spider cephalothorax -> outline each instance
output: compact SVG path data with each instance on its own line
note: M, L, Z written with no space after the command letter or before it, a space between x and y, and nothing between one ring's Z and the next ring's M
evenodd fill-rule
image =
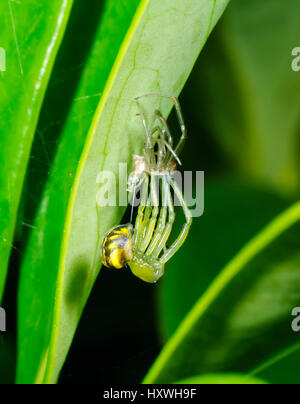
M176 169L176 162L172 159L167 165L158 167L156 164L151 164L147 163L144 156L134 155L133 154L134 164L134 171L129 175L127 185L127 191L132 192L136 189L140 187L144 179L144 174L155 176L173 175Z

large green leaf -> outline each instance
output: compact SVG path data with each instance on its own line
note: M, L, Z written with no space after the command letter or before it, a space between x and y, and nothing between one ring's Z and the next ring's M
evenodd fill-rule
M60 133L61 138L57 153L36 219L36 225L30 239L22 267L19 292L18 329L18 353L17 382L22 383L41 382L44 374L44 364L40 362L44 356L48 346L52 318L51 307L54 299L58 260L70 190L73 183L73 178L89 127L108 76L120 46L136 10L139 0L122 0L117 3L113 0L107 0L94 33L90 38L91 48L77 90L71 99L72 103L66 122L62 128L56 128ZM96 2L92 3L86 12L86 0L82 0L74 5L70 23L75 27L68 30L59 56L64 62L59 70L65 72L66 54L75 39L79 41L84 32L78 32L78 22L86 13L95 12ZM57 105L57 99L54 94L52 102L51 97L47 97L42 114L48 116L49 104ZM70 64L78 63L78 54L69 51L71 60ZM57 120L57 116L49 115L50 122L45 121L44 126L49 127L53 121ZM55 77L53 87L57 82L61 88L61 81ZM36 179L39 173L31 170ZM29 195L29 201L32 205L32 200Z
M20 323L30 307L31 321L20 326L20 332L27 341L20 353L20 363L30 359L30 370L27 375L24 368L19 380L23 380L49 383L55 382L66 356L82 311L100 267L100 244L105 231L120 220L125 207L103 208L99 212L96 206L97 176L100 171L109 170L118 174L118 162L131 162L132 154L141 150L144 135L132 101L135 96L151 92L178 95L184 84L202 47L228 2L227 0L211 1L187 1L171 0L163 3L157 0L141 1L141 3L121 48L90 129L74 180L64 224L62 244L58 252L60 258L49 264L49 255L44 251L48 228L51 224L44 214L49 202L49 193L43 200L37 229L33 234L32 240L22 272L22 283L19 300L19 315ZM161 109L166 116L171 108L171 104L162 104ZM32 281L40 285L32 299ZM30 336L26 333L31 325L35 342L30 343ZM157 100L151 100L149 107L153 108Z
M195 105L205 111L204 117L211 132L215 134L227 155L236 166L245 176L265 181L277 187L282 192L299 190L299 167L300 75L292 70L292 51L299 43L300 28L299 24L300 12L300 4L298 0L264 0L239 0L231 3L217 30L216 35L206 49L205 56L198 70L198 82Z
M291 328L291 310L300 305L300 252L299 247L300 221L300 203L298 202L276 218L260 233L247 244L228 264L192 309L167 344L145 378L146 383L158 382L163 383L197 374L223 372L248 373L298 341L298 336ZM210 270L208 266L199 270Z
M0 233L1 237L0 250L0 301L4 289L7 265L11 249L18 207L32 141L44 94L57 51L62 38L73 0L56 0L40 2L33 0L26 1L26 5L9 0L0 3L1 29L0 46L5 50L6 58L6 71L1 74L0 81L0 126L1 140L0 163Z

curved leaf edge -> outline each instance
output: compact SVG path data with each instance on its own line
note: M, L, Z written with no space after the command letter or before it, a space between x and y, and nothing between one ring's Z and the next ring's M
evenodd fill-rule
M209 384L218 385L222 384L229 385L236 385L240 384L242 385L253 384L257 385L265 384L269 384L268 382L259 378L243 374L235 373L217 373L215 374L207 374L189 377L189 378L178 381L171 384L190 384L211 385Z
M48 350L47 360L43 382L45 384L53 383L52 376L55 365L55 357L56 345L58 338L58 327L57 325L60 321L60 311L59 309L62 303L63 295L64 264L66 259L68 241L70 234L72 220L72 216L74 209L76 197L78 191L80 179L90 147L92 143L94 134L96 130L97 123L101 114L119 70L123 58L126 53L132 38L138 26L140 19L148 5L150 0L142 0L138 7L128 31L121 46L108 79L102 96L94 116L92 122L78 166L70 196L69 205L66 217L65 226L65 230L61 250L61 255L58 273L56 293L56 303L53 315L53 320L52 333L50 337L49 352Z
M190 331L197 321L205 312L214 300L225 287L243 268L247 263L264 249L290 227L300 220L300 201L294 204L278 216L257 235L244 246L237 254L223 269L220 274L194 306L181 323L176 331L167 343L154 363L146 375L142 383L147 384L155 383L156 380L161 370L175 351L185 337Z

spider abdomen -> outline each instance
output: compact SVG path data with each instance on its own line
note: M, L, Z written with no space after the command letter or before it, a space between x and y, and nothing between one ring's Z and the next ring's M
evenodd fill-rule
M132 260L133 256L133 230L132 225L128 224L129 225L122 225L116 226L109 230L106 234L103 241L102 246L102 260L105 266L111 268L120 269L124 267L128 262Z

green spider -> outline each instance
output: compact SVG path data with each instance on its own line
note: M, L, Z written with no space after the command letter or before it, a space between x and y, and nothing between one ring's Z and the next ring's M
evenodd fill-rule
M154 94L147 94L136 99L146 136L146 139L143 156L134 155L135 169L130 175L128 181L128 191L132 191L141 186L141 199L134 227L130 224L115 226L106 233L102 245L102 259L105 266L118 269L128 265L134 275L149 283L155 283L164 273L164 266L183 244L188 234L193 219L180 189L172 177L176 166L176 161L181 165L178 155L181 151L186 138L186 130L178 98ZM173 101L181 128L181 137L175 149L173 149L173 139L166 121L159 110L155 110L150 126L147 128L146 120L139 101L142 97L158 96L168 98ZM178 236L169 248L165 247L171 233L175 218L174 205L171 190L172 188L184 211L186 222ZM161 196L157 188L157 178L161 178Z

